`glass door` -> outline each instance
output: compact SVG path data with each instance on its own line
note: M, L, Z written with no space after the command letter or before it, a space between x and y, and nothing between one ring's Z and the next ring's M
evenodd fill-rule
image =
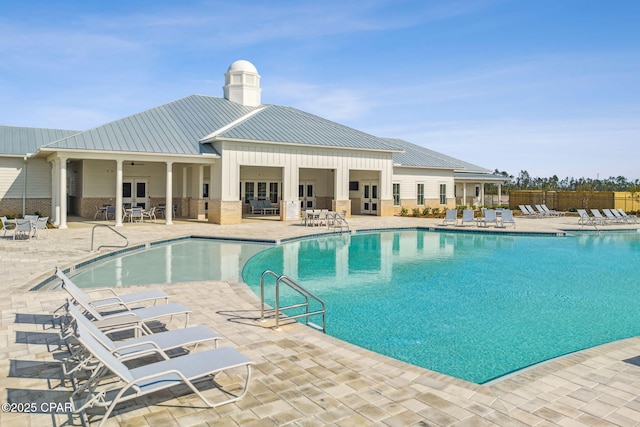
M309 209L315 209L315 192L314 183L303 182L299 184L299 197L301 209L303 211Z
M376 215L379 202L378 195L378 182L361 182L362 193L361 194L361 213L366 214Z

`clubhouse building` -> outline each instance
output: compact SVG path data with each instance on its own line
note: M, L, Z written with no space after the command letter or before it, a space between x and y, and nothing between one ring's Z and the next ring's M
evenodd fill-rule
M39 212L60 228L67 228L67 215L93 218L97 209L105 205L115 205L115 226L122 226L123 206L175 206L175 212L167 208L166 224L172 224L172 216L200 219L219 224L238 224L250 211L250 200L267 200L279 208L280 220L298 220L303 209L327 209L361 215L388 216L398 214L402 208L452 208L458 205L483 205L485 184L502 184L506 180L481 167L402 140L374 136L291 107L261 103L260 75L250 61L238 60L226 72L222 98L195 94L85 131L0 126L0 215L17 216Z

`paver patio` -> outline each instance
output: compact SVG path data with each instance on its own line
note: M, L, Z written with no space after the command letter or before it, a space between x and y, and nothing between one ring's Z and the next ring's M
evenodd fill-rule
M235 347L257 362L249 393L242 401L213 409L205 408L197 397L179 389L119 406L107 425L136 426L142 425L165 426L213 425L220 426L399 426L422 425L451 426L552 426L632 426L640 424L640 339L636 337L585 350L540 364L484 386L473 384L388 358L338 340L297 323L288 324L277 332L256 321L259 316L259 298L243 283L212 281L160 286L171 295L172 302L180 302L193 310L191 323L207 325L225 337L224 344ZM0 413L0 426L69 425L67 414L42 410L41 403L64 402L69 394L69 387L59 387L60 367L46 343L55 338L52 330L42 328L49 314L63 302L65 295L62 291L28 291L31 287L53 273L55 266L65 267L96 256L89 253L92 222L71 222L68 230L50 230L46 239L26 241L0 240L0 258L4 298L0 299L0 402L37 403L40 414ZM188 235L279 239L324 231L291 223L263 220L249 220L240 225L224 226L194 222L178 222L172 226L158 224L128 225L120 229L132 244ZM356 217L349 221L352 229L436 226L443 221L435 219ZM516 231L556 231L579 228L576 217L534 220L518 218ZM95 232L101 244L117 241L104 229ZM222 377L220 381L233 382L235 378Z

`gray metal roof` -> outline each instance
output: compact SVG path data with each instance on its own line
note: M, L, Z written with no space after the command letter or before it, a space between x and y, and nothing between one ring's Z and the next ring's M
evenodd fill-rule
M460 179L483 180L500 181L507 182L511 180L511 178L496 174L488 173L474 173L458 172L454 172L454 177Z
M236 139L300 144L338 148L349 148L375 150L397 151L396 147L390 145L385 138L377 137L299 110L291 107L275 105L264 105L260 111L216 136L220 139L231 138Z
M240 118L255 109L237 104L221 98L198 95L192 95L163 105L92 129L55 142L45 147L54 149L58 148L88 150L192 155L207 153L217 154L211 145L199 143L200 139L218 129Z
M36 152L41 146L77 133L80 131L72 130L23 127L5 126L0 126L0 154L9 155L24 155Z
M387 138L388 143L393 145L405 152L393 154L394 164L399 166L416 167L441 168L452 169L455 171L476 172L481 174L485 174L491 172L487 169L461 160L400 139L391 138Z

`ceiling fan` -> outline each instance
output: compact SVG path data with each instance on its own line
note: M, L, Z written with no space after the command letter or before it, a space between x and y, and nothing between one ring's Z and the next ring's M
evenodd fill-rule
M131 161L133 162L129 162L127 163L131 166L143 166L146 164L138 162L135 162Z

